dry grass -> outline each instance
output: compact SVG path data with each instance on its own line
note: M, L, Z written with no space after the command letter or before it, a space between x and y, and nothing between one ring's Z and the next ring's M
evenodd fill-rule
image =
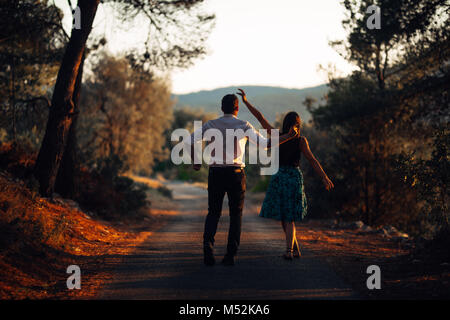
M0 172L0 299L87 298L95 296L97 290L110 274L103 271L101 267L105 259L128 253L150 236L151 232L142 230L150 230L159 226L163 212L157 211L158 219L149 215L141 225L139 230L133 231L123 221L124 229L92 218L85 213L63 202L42 198L25 187L23 182L16 180L6 173ZM72 264L79 265L82 271L82 290L67 290L65 285L67 279L66 268Z
M153 179L148 177L138 176L139 175L128 174L127 177L135 181L136 182L144 184L153 189L157 189L161 187L164 187L164 185L161 180L157 179Z
M413 247L407 247L403 244L385 238L378 234L370 234L361 232L357 230L339 230L331 229L319 222L312 222L305 224L298 224L297 230L300 243L309 250L313 251L318 257L325 261L362 296L369 299L450 299L450 268L448 264L444 263L438 258L434 259L422 257L413 254ZM369 265L377 265L381 268L382 290L367 290L366 281L369 276L366 272Z

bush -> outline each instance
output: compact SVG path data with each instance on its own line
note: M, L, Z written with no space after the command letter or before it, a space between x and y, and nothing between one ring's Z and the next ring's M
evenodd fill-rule
M30 150L27 146L23 146L15 144L11 142L5 142L0 145L0 168L1 168L6 170L18 178L28 178L31 176L34 165L36 155L26 150Z
M177 180L186 181L203 182L207 182L208 180L208 167L207 165L203 165L201 169L197 171L193 169L192 165L180 165L177 169L177 173L176 178Z
M157 191L165 197L172 199L173 195L172 197L172 191L168 188L165 186L161 186L157 188Z
M143 184L137 184L132 180L126 177L116 177L114 180L114 188L116 193L120 195L121 200L118 207L119 212L123 215L125 215L131 212L137 212L141 208L147 206L148 202L146 198L146 192L149 188Z
M270 176L262 176L256 183L254 187L250 190L253 192L266 192L268 188L268 186L270 182Z
M450 218L448 205L449 201L448 192L448 186L450 174L450 165L448 160L450 156L450 130L439 128L434 132L433 137L431 157L425 160L416 158L415 153L404 153L396 157L396 173L401 179L405 187L415 191L417 195L417 199L420 206L420 214L416 219L416 224L420 227L418 231L420 234L428 238L432 238L441 234L441 230L447 233L450 228L449 222Z
M90 211L94 211L102 217L109 220L124 217L136 216L141 208L147 207L150 203L146 197L146 192L149 188L142 184L137 184L132 180L126 177L118 176L112 177L104 174L110 170L95 170L89 171L85 169L81 171L81 177L80 182L83 187L76 200L82 208Z

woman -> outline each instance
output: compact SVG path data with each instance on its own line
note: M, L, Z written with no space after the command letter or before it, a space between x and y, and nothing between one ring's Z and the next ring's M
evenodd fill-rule
M305 156L319 176L321 177L326 189L329 190L335 186L325 173L320 164L311 152L306 138L300 135L301 120L299 116L296 112L290 112L284 117L282 128L280 134L284 134L288 132L293 128L298 133L297 137L279 146L279 163L280 167L278 172L272 176L259 216L273 219L281 221L282 226L286 237L286 244L287 248L283 258L290 260L301 255L300 250L296 236L295 221L301 221L305 216L307 212L307 203L303 183L303 177L299 168L301 153ZM239 94L249 110L258 120L264 129L269 130L274 129L260 112L249 103L243 90L239 89Z

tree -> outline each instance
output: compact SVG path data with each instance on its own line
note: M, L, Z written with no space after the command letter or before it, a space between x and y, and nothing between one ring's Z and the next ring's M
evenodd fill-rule
M80 165L78 154L77 131L77 124L80 110L79 106L82 84L84 65L86 53L84 53L82 58L80 67L75 84L73 97L74 113L71 126L68 133L67 144L62 156L61 165L58 171L57 177L55 184L56 189L59 194L66 198L72 198L77 194L78 184L78 173Z
M155 158L159 157L165 141L163 133L170 126L173 103L169 88L163 80L153 78L151 82L145 76L145 72L133 70L126 59L117 59L105 54L93 68L94 76L90 77L85 86L85 93L81 102L86 108L81 116L79 137L85 159L89 159L92 165L116 159L123 165L121 173L126 170L137 172L149 173Z
M184 165L178 166L174 165L170 158L169 159L170 152L175 144L176 143L171 141L171 135L174 130L184 128L191 132L194 130L194 121L201 121L203 124L210 120L217 118L218 114L210 112L206 112L202 109L186 107L178 108L174 110L170 128L164 132L164 136L165 142L162 155L155 161L154 171L163 173L167 178L174 179L202 181L206 181L208 172L206 167L203 167L198 171L193 170L191 165Z
M387 80L402 70L398 68L400 62L405 61L404 53L413 50L417 43L429 38L431 33L445 27L445 20L449 18L441 15L449 9L447 0L431 0L427 1L413 0L344 0L343 4L347 13L347 17L342 23L348 34L347 41L335 41L331 43L347 60L355 64L370 77L376 79L379 88L383 89ZM382 25L380 29L368 29L367 24L368 15L366 11L371 5L377 5L380 9Z
M78 5L81 11L81 28L72 30L71 36L68 42L58 74L52 98L48 121L45 133L35 166L35 175L39 182L41 195L52 195L59 167L65 148L68 134L74 113L73 95L77 76L84 52L87 39L90 33L98 5L100 0L91 1L87 0L79 0Z
M384 111L384 106L390 101L385 97L390 97L390 90L385 87L386 95L380 96L376 82L361 73L355 73L346 79L335 79L330 82L330 89L326 105L313 111L314 121L319 128L328 130L330 139L333 143L330 149L336 148L333 154L333 163L326 163L326 167L335 168L337 184L342 187L338 190L343 191L341 205L337 207L338 211L345 212L349 215L359 218L370 224L379 224L386 221L387 214L394 215L393 211L400 212L407 204L408 197L398 189L394 188L395 181L389 157L404 150L403 141L386 128L391 126L390 120Z
M4 128L11 140L15 141L20 137L32 140L32 147L38 144L35 140L42 129L40 123L46 119L42 118L47 115L49 106L48 91L53 81L63 53L63 46L66 40L66 35L61 25L62 14L58 8L46 1L16 0L11 1L1 0L0 5L0 54L0 103L2 107L0 127Z
M363 219L370 224L390 223L405 226L420 213L416 200L416 190L406 187L396 169L397 163L394 159L400 154L413 150L425 156L431 153L426 141L433 139L422 132L409 130L416 124L419 116L424 114L424 108L448 109L448 47L448 15L442 15L448 8L447 2L438 0L425 2L416 0L386 1L346 1L342 2L347 10L348 18L342 22L348 32L347 41L337 41L332 43L348 61L353 62L359 69L345 79L333 78L329 82L330 90L325 105L313 110L315 124L323 130L327 130L336 150L328 166L338 168L337 183L345 189L345 193L339 202L338 209ZM381 29L368 29L366 25L367 16L366 9L374 3L381 7ZM427 98L430 104L424 103Z
M424 230L424 234L431 237L441 232L450 233L449 193L450 169L450 152L449 148L450 144L450 133L448 128L439 128L436 131L431 145L432 151L429 159L422 159L418 157L414 153L408 154L405 153L398 156L396 170L403 179L404 184L409 188L414 189L417 193L418 202L420 203L422 219L417 222Z
M166 67L188 65L194 58L203 54L202 45L206 38L205 25L209 25L214 17L196 12L198 6L204 0L142 1L136 0L118 1L106 1L115 4L115 8L121 13L124 20L131 19L140 14L146 15L152 29L158 31L151 39L165 39L163 46L158 50L153 47L149 48L153 43L147 40L147 50L139 60L132 53L129 58L136 68L140 65L149 68L156 61L164 61ZM91 29L100 0L91 1L87 0L78 0L78 6L81 12L81 29L73 29L58 74L55 86L46 130L35 168L35 175L39 181L41 195L52 195L57 174L66 145L68 135L74 114L73 94L78 73ZM187 25L184 20L178 19L183 12L190 18ZM187 38L179 38L177 35L180 30L186 30Z

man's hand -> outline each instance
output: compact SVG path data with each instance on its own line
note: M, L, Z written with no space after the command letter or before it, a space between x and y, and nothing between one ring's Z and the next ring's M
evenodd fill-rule
M201 164L195 164L194 163L193 168L195 171L199 171L201 168Z
M240 92L237 93L237 95L241 96L243 102L246 103L248 102L245 92L241 89L238 89Z

